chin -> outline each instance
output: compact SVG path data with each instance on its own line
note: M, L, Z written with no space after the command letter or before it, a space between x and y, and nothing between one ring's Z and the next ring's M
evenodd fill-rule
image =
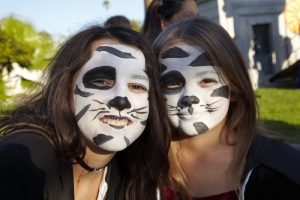
M124 145L102 145L100 146L99 146L102 150L110 152L116 152L121 151L127 148L127 147L126 145L122 146Z

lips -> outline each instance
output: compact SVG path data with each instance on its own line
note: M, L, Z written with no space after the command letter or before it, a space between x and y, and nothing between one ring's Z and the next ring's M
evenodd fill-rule
M117 129L120 129L126 126L128 126L132 124L133 123L129 118L125 117L121 117L110 115L106 115L98 120L102 121L101 122L109 125Z
M178 113L177 115L180 119L184 119L188 120L197 119L202 117L208 114L208 112L206 111L198 113L193 113L192 115L188 113L184 112Z

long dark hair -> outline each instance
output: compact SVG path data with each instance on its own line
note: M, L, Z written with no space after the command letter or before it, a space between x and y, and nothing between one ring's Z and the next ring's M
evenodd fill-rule
M37 91L33 94L22 97L24 101L11 111L11 116L1 117L0 122L0 129L3 134L22 132L33 132L41 134L48 138L53 145L58 155L64 160L71 160L71 158L77 157L85 155L85 140L78 127L74 116L73 105L75 79L79 71L90 58L92 51L91 46L96 40L103 39L114 39L126 45L131 45L137 47L143 52L146 62L146 68L150 83L149 96L149 103L150 109L146 129L138 139L126 149L118 153L117 158L126 162L123 163L127 170L126 191L126 197L131 200L150 199L156 199L156 189L162 190L163 183L166 177L169 166L167 159L169 131L167 124L167 118L166 109L157 78L159 75L157 68L157 62L154 56L149 43L138 33L128 28L122 27L113 27L103 28L99 26L92 26L77 33L62 45L46 69L43 77L45 84Z
M250 78L247 66L240 51L226 30L212 20L202 17L198 17L193 19L185 19L174 23L167 27L157 38L154 43L154 50L158 58L160 57L162 52L174 41L183 41L189 44L201 46L209 55L220 74L223 80L227 80L227 84L229 88L231 100L226 120L226 125L227 131L224 132L226 140L229 145L235 145L234 159L232 160L231 175L234 185L240 185L239 175L239 171L242 166L242 160L245 158L254 136L258 133L258 122L257 124L258 107L255 95ZM235 142L229 141L230 134L234 134ZM171 133L175 138L178 130ZM173 143L171 147L172 150Z

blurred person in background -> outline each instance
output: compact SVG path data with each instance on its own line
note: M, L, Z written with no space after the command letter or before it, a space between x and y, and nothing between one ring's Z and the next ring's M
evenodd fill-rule
M104 24L105 27L113 26L120 25L118 26L123 26L128 28L132 28L132 26L129 20L129 19L124 16L120 15L115 15L117 16L113 16L107 19Z
M170 24L184 18L193 18L199 15L197 4L195 0L153 0L149 6L146 13L141 33L149 40L151 45L162 30L163 30Z

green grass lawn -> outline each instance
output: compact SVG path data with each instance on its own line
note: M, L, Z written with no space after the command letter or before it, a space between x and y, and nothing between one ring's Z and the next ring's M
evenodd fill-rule
M300 143L300 90L293 88L261 88L256 91L258 103L260 108L260 117L262 120L264 127L272 130L280 134L284 137L287 142L292 143Z

